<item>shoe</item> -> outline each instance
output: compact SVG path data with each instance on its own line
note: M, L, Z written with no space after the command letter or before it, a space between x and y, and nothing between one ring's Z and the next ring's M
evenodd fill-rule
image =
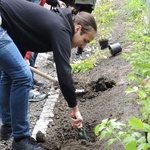
M45 84L40 82L39 83L36 79L32 79L34 80L34 85L39 86L43 86Z
M13 140L12 145L12 150L43 150L45 149L41 148L35 140L36 139L31 138L33 137L30 137L23 139L20 141L19 142L15 142L15 140Z
M38 93L40 92L36 91L36 89L33 90L32 88L29 93L29 102L37 102L45 99L46 95L47 94Z
M7 140L11 138L12 136L12 131L11 127L10 127L3 125L2 124L0 131L0 139L3 140Z
M76 54L75 59L75 61L79 61L83 59L82 54Z

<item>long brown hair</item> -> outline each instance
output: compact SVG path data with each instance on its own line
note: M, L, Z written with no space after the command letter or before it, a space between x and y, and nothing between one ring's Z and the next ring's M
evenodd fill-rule
M97 31L97 25L95 20L92 14L82 11L77 14L78 15L73 16L73 20L74 24L77 24L82 26L82 30L81 28L82 34L84 33L88 33L87 32L92 30L93 28L96 33Z

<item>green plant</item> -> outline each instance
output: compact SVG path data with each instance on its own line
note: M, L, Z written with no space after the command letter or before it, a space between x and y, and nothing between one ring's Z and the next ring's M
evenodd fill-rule
M129 87L125 90L127 94L137 93L138 97L136 101L139 105L141 109L141 114L140 118L135 118L127 119L128 121L125 125L115 119L110 119L112 120L107 119L103 120L101 124L97 125L95 129L95 133L100 139L107 138L108 140L107 144L109 149L111 144L115 142L119 141L125 150L147 150L150 146L150 78L150 60L149 62L150 54L150 31L147 19L148 17L147 11L145 5L141 5L143 1L139 0L127 0L126 3L127 7L125 8L127 16L127 22L128 31L126 35L126 39L131 42L130 50L122 56L128 61L129 61L133 69L132 74L129 74L127 78L129 81L134 82L135 87ZM147 133L147 136L145 137L144 133Z
M150 146L150 125L143 122L139 119L135 118L130 118L129 120L128 118L128 123L127 125L120 122L115 119L108 119L102 120L102 123L96 126L95 129L95 135L97 135L100 139L101 140L105 138L107 138L108 139L107 144L107 149L110 149L110 146L114 143L118 141L122 146L124 150L147 150ZM141 131L148 132L147 141L146 140L145 135L144 135L138 131Z
M141 20L141 17L139 16L143 15L143 10L146 11L148 11L146 9L146 5L142 5L142 0L127 0L126 3L126 7L125 7L127 15L128 15L128 21L133 21L131 20L137 21Z
M94 55L89 58L85 59L87 60L76 62L78 63L72 64L71 65L73 74L74 73L82 73L86 72L86 71L91 69L94 68L94 67L98 61L99 59L105 57L101 54L103 53L101 52L98 50L97 50Z
M116 15L118 12L117 10L113 10L113 1L108 0L104 0L106 1L97 2L97 6L94 11L94 15L96 19L98 28L98 32L99 38L101 40L109 39L107 38L111 37L112 33L113 19Z
M86 71L91 69L94 68L94 63L95 65L96 61L95 59L88 59L84 61L81 61L78 63L70 65L72 66L72 72L75 73L79 73L80 72L81 73L86 72Z
M139 86L136 86L132 88L130 87L126 89L126 93L129 94L135 92L138 94L139 99L137 99L138 104L141 106L141 120L145 122L146 123L150 124L150 91L149 93L150 89L150 84L149 77L141 81L141 85L140 83Z

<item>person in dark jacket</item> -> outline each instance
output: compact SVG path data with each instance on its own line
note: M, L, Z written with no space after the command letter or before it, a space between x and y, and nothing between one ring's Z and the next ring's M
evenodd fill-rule
M86 44L93 40L96 34L97 30L97 26L94 18L91 14L84 12L80 12L78 15L72 16L72 13L69 8L58 8L51 11L36 4L23 0L0 0L0 10L2 21L0 28L0 67L3 72L0 83L0 101L2 116L1 139L8 140L12 135L14 138L12 145L12 149L19 150L23 149L26 150L44 150L36 144L30 136L29 124L27 112L28 112L28 101L29 93L32 83L32 75L28 65L25 62L23 58L29 49L34 52L45 52L52 51L54 56L54 60L56 65L57 75L61 90L71 110L75 117L71 119L71 124L77 128L81 128L82 126L83 119L81 114L77 103L74 83L72 77L71 71L72 71L70 64L71 48L79 46L83 48L87 45Z

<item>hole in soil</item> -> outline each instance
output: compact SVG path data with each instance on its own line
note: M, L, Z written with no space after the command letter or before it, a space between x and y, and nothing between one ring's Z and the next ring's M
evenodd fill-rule
M95 92L104 91L111 88L115 86L116 84L113 80L109 80L106 78L100 78L96 81L92 81L90 87L91 85L91 87Z

